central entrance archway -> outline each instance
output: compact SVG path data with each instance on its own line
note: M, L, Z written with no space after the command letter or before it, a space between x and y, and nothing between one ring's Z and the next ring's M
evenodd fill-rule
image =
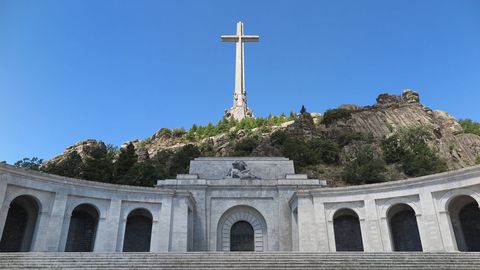
M230 251L254 251L255 246L254 245L254 231L252 226L248 222L244 221L237 221L232 227L230 233Z
M217 251L222 251L226 252L231 251L253 251L257 252L266 250L267 246L267 226L262 214L257 210L252 207L244 205L238 205L226 210L219 220L216 235L217 233Z

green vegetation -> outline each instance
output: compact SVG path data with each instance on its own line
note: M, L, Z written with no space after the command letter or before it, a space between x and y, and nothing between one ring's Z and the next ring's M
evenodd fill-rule
M259 144L259 140L257 136L253 136L251 137L247 137L240 140L235 144L233 156L249 156L252 152Z
M478 122L476 122L470 119L463 119L459 121L459 122L463 129L465 133L469 133L479 135L480 137L480 123Z
M163 150L159 152L152 158L138 163L138 158L133 145L129 144L128 146L118 150L114 147L107 147L107 151L100 149L94 149L83 161L77 152L73 152L67 156L63 162L41 167L39 169L45 172L69 177L80 178L88 180L111 183L131 185L148 186L153 186L158 179L174 178L177 173L188 173L189 161L201 155L199 148L193 145L187 145L175 150ZM18 166L22 165L24 163L18 163ZM115 159L116 153L119 156Z
M410 176L419 176L441 172L447 169L445 162L441 160L439 156L428 145L428 141L434 138L432 133L420 127L412 127L414 128L403 129L398 131L391 136L383 140L381 144L385 160L388 164L400 162L404 173Z
M81 169L82 159L78 153L76 152L72 152L67 156L65 157L63 162L54 165L52 164L49 166L44 166L40 167L40 170L48 173L69 177L80 177Z
M350 184L376 183L385 181L385 177L384 173L386 170L386 165L384 161L380 158L375 157L375 153L370 145L364 145L355 149L355 150L353 159L349 162L347 164L341 174L343 180Z
M476 157L476 164L479 165L480 163L480 155Z
M284 156L293 160L296 166L301 167L305 167L310 165L323 164L337 164L338 162L341 148L339 146L336 142L326 139L317 138L310 140L305 140L301 138L297 138L290 136L284 131L276 131L271 136L271 142L272 146L277 147L281 151Z
M323 116L322 123L328 126L340 120L346 120L350 118L351 116L352 111L344 108L340 108L336 109L330 109L325 112Z
M353 142L358 141L364 141L370 143L374 141L373 136L371 133L365 134L367 133L355 132L351 132L349 133L345 133L341 134L335 138L335 139L337 143L340 147L343 147Z
M226 133L232 130L234 131L243 130L250 130L258 128L262 132L268 132L269 128L273 126L277 126L281 124L295 119L295 114L291 113L289 117L283 114L279 116L271 116L271 115L266 118L259 117L255 118L247 118L240 121L237 121L233 119L223 119L218 122L217 125L210 123L208 125L204 126L193 125L185 134L185 139L192 141L197 141L209 137L221 134L222 133Z
M31 158L24 158L14 163L14 165L18 167L31 169L34 170L38 170L42 163L43 163L43 159L39 159L38 157L33 157Z

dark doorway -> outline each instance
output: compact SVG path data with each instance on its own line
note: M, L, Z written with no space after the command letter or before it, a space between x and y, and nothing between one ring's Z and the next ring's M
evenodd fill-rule
M415 213L413 209L409 206L405 204L400 204L392 207L389 211L388 215L390 228L393 244L393 251L422 251L422 246L420 237Z
M360 225L359 219L357 215L353 210L349 209L341 209L335 213L333 220L334 232L335 237L336 251L364 251Z
M480 209L478 208L478 204L472 197L463 195L456 198L450 203L449 210L450 217L455 235L456 240L459 251L480 251Z
M76 207L73 211L71 217L68 233L65 251L68 252L89 252L93 251L99 217L98 211L92 206L87 204L83 204Z
M39 207L35 199L30 196L23 195L14 199L11 203L8 211L3 233L0 243L0 251L5 252L23 252L30 251L39 212Z
M146 252L150 251L150 247L152 226L152 215L147 210L143 209L136 209L129 214L126 222L126 226L124 239L123 252Z
M244 221L237 221L232 227L230 233L230 251L254 251L254 231L252 226L248 222Z

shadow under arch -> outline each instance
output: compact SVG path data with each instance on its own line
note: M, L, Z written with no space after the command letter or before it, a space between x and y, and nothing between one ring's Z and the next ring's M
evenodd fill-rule
M129 213L126 220L124 240L123 247L123 252L149 252L150 250L151 238L153 221L153 217L152 213L148 210L144 208L136 208Z
M477 252L480 251L480 211L478 202L472 197L468 195L459 195L449 200L447 207L455 238L457 245L458 251L473 251Z
M66 252L92 252L94 249L95 241L97 230L100 214L99 209L95 205L88 203L84 203L75 207L72 212L69 225L66 244L65 249Z
M240 250L243 251L253 251L260 252L265 250L267 246L267 224L262 214L256 209L250 206L244 205L237 205L225 211L219 220L217 228L217 251L235 251L239 248L232 246L233 242L239 243L236 240L245 235L250 226L253 231L253 235L247 240L250 242L242 242L241 244L247 245L253 248L253 250ZM240 233L237 235L234 233ZM232 232L232 227L233 229L233 235Z
M393 251L423 251L422 245L417 222L415 210L409 205L404 203L399 203L391 206L387 211L387 216L390 232L392 243L392 247Z
M21 195L14 198L10 203L4 228L0 242L0 252L22 252L31 251L32 243L36 233L38 217L41 209L40 201L35 197L31 195Z
M349 208L341 208L334 213L333 218L333 222L335 241L336 251L364 251L362 236L361 231L360 222L358 214L353 210Z

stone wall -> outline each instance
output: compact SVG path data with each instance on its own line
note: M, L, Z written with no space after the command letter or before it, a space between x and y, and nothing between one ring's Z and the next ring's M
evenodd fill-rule
M416 219L420 238L423 251L429 252L448 251L457 251L458 247L449 212L451 208L456 206L451 202L460 196L465 196L475 203L477 214L480 201L480 165L469 168L428 176L405 180L369 185L339 188L303 189L296 192L290 202L293 212L297 213L299 226L296 236L299 240L299 251L336 251L335 232L333 224L333 217L340 210L349 209L354 211L359 217L364 249L371 252L394 251L395 244L392 235L392 217L397 212L396 208L413 209ZM410 228L403 233L414 238L415 233L409 232ZM480 225L480 219L475 217L475 224Z
M415 219L422 250L427 252L469 250L467 239L462 239L462 222L465 218L465 213L475 213L467 225L474 228L473 223L480 224L478 204L480 200L480 166L412 179L371 185L337 188L326 188L323 181L288 173L292 172L288 160L277 159L289 167L284 177L261 179L201 179L197 174L179 175L177 179L159 181L158 187L152 188L115 185L62 177L0 164L0 233L3 233L9 209L15 201L15 208L26 207L36 213L36 219L23 216L23 220L35 220L30 235L31 241L22 241L21 246L30 245L24 250L37 251L65 251L72 212L80 205L88 205L98 214L93 251L102 252L122 251L128 218L133 211L145 211L152 222L150 252L228 251L228 233L234 223L243 220L251 224L255 234L255 251L336 251L336 239L349 239L344 236L335 236L335 219L346 213L359 221L363 248L365 252L393 251L395 246L392 233L395 217L407 216L406 211L411 211ZM410 236L415 229L414 222L407 222L405 235ZM344 233L352 233L356 230L345 226ZM478 232L464 234L477 238ZM221 162L206 159L202 162Z

